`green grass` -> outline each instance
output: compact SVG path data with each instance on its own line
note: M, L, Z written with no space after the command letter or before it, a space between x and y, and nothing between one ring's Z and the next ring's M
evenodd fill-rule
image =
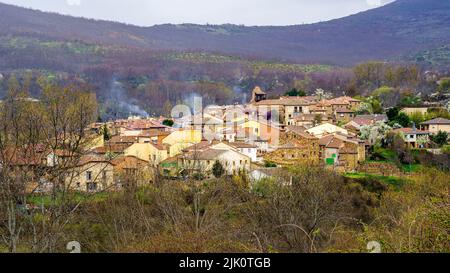
M403 164L400 166L398 165L398 161L396 160L397 156L393 150L382 148L377 148L374 152L374 156L379 159L377 160L368 160L365 162L370 163L390 163L395 164L404 172L408 173L412 173L417 172L421 170L422 166L421 164ZM411 150L412 154L415 156L417 155L419 151L417 150Z
M403 165L402 166L402 170L407 173L412 173L417 172L421 170L422 166L421 164L405 164Z
M372 174L364 173L347 173L343 175L345 177L358 180L363 179L374 179L394 187L397 188L401 187L406 181L403 179L399 177L393 176L385 176Z
M395 152L389 149L381 148L377 148L374 152L375 156L382 159L378 161L375 162L395 162L396 156Z
M449 155L450 155L450 145L444 145L441 150L442 150L443 153Z

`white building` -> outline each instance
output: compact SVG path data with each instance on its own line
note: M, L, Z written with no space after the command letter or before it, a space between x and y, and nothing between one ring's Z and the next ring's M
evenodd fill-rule
M345 129L335 125L329 123L325 123L307 130L306 132L315 136L319 138L323 137L325 135L329 134L342 133L346 135L348 135L348 131Z

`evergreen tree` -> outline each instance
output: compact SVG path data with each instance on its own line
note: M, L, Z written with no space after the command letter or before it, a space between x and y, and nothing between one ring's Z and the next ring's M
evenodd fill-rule
M213 167L212 171L214 176L217 178L218 178L222 177L225 172L225 171L222 165L219 161L216 161L213 166Z

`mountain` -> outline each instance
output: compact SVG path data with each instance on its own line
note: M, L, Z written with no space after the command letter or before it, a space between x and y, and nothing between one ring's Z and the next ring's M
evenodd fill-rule
M0 3L0 36L23 36L44 39L70 41L74 40L107 45L123 46L142 49L193 51L198 50L228 54L303 63L320 63L338 65L349 65L368 60L386 60L406 56L413 56L421 52L443 47L450 44L450 1L434 0L398 0L388 5L343 18L321 23L280 27L250 27L231 25L161 25L150 27L139 27L125 24L72 17L26 9Z

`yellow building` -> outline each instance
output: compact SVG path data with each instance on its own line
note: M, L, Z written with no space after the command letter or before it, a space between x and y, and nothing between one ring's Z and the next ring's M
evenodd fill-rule
M79 191L96 192L98 191L113 190L115 189L114 180L114 165L110 162L106 160L103 156L83 156L78 163L77 167L73 168L71 172L67 175L65 179L67 187L73 190Z
M428 131L432 134L436 134L440 131L450 133L450 120L442 118L438 118L425 122L421 123L421 126L422 130Z
M150 143L135 143L125 150L124 153L125 156L133 156L138 158L142 160L149 161L151 166L156 166L162 161L168 158L170 154L169 150L166 146Z
M188 144L192 145L198 143L202 140L202 134L201 130L180 130L178 131L174 131L163 140L163 144L165 144L171 146L177 144Z

